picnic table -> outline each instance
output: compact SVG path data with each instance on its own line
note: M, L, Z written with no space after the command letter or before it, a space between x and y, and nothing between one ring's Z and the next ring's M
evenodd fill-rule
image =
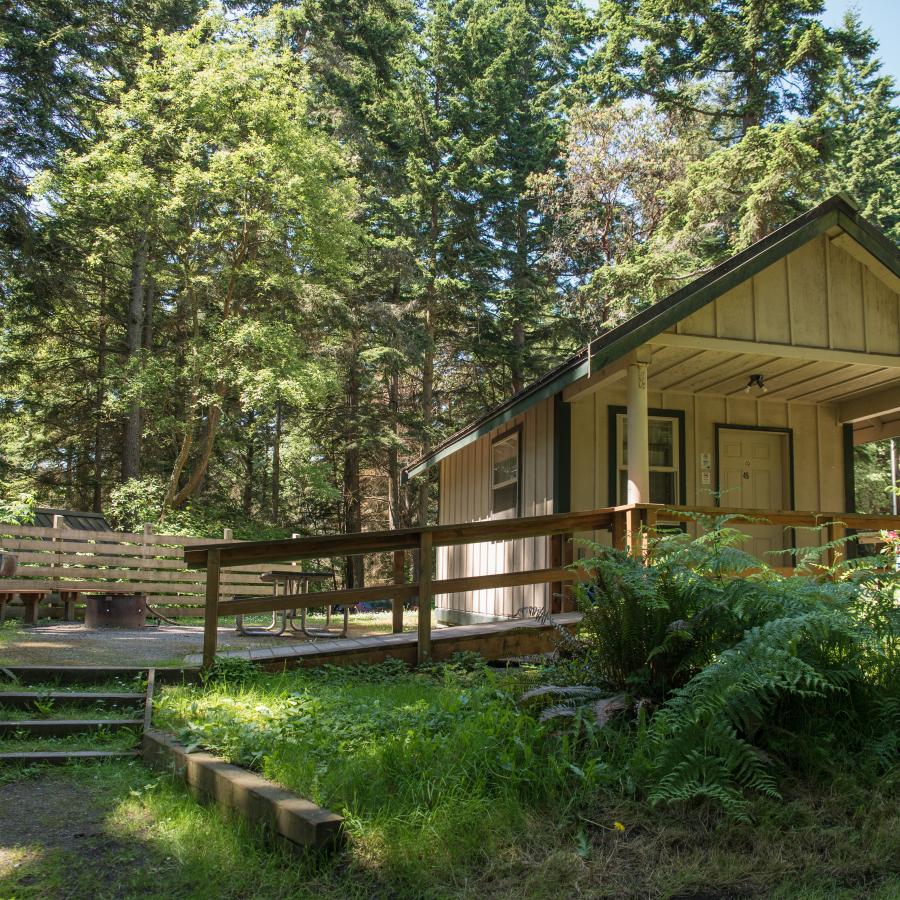
M21 588L0 591L0 625L5 621L7 606L18 598L24 608L24 623L28 625L37 625L40 605L54 589L50 587L33 588ZM18 555L0 551L0 578L11 578L15 576L18 568ZM64 606L64 619L69 620L74 619L74 607L79 597L79 591L56 589L60 599Z
M260 573L260 581L273 584L273 595L292 596L296 601L296 607L279 611L273 611L270 625L260 628L248 628L244 626L243 615L236 615L235 628L238 633L245 636L281 636L287 629L296 634L302 634L308 638L331 637L347 638L349 622L349 609L345 604L342 608L343 614L343 628L339 631L331 630L332 605L325 603L326 615L326 629L317 629L309 628L306 622L307 610L323 605L316 597L316 592L310 590L310 582L330 580L336 591L337 587L336 573L332 570L306 571L299 569L295 572L275 571ZM300 620L299 628L296 623L298 612Z

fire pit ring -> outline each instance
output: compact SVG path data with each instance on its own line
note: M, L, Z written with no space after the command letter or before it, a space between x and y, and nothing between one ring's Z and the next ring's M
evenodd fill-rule
M147 608L144 596L139 594L95 594L86 596L85 625L89 628L140 628L146 626Z

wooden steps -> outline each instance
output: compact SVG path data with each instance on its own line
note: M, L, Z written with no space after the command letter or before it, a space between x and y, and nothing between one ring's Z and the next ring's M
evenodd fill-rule
M62 666L13 665L0 667L0 677L13 678L23 684L49 683L58 684L96 684L116 680L129 680L144 676L148 671L148 666ZM198 677L199 668L168 667L155 669L157 682L165 683Z
M34 764L64 764L77 761L100 761L114 759L134 758L141 755L141 751L136 749L114 751L104 750L28 751L0 753L0 763L33 765Z
M83 704L102 703L107 706L138 705L144 702L145 697L143 693L128 692L72 691L26 691L0 691L0 709L12 707L18 708L29 707L49 702L56 703L63 702L73 704Z
M143 724L142 718L123 719L50 719L31 720L0 720L0 737L15 735L25 738L32 737L59 737L101 730L112 732L130 728L140 728Z
M60 764L137 757L143 732L149 725L152 691L156 673L154 669L131 667L73 667L13 666L0 670L1 674L18 682L14 689L0 691L0 765ZM87 685L132 680L146 677L147 691L123 690L86 690ZM14 709L37 710L38 716L18 719L2 711ZM85 718L73 717L72 705L92 707ZM52 689L40 689L46 683L55 685Z

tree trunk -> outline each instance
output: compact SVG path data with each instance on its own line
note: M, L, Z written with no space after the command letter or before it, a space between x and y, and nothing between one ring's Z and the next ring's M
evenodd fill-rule
M248 415L248 423L250 431L245 450L245 471L242 501L242 510L246 516L250 516L252 511L253 493L255 473L255 443L253 431L253 426L255 422L255 414L251 411Z
M272 521L276 523L280 522L280 491L281 463L280 458L281 438L283 422L283 413L281 401L276 402L274 435L273 439L272 458L271 489Z
M129 303L126 325L126 350L124 362L127 368L141 350L143 335L145 304L145 277L148 252L148 235L145 230L137 236L132 256ZM123 439L121 472L123 481L133 478L139 478L141 469L141 408L139 399L133 399L125 424Z
M532 288L528 258L528 248L529 240L527 210L525 204L519 199L516 215L516 243L511 282L512 292L513 339L511 373L511 385L513 394L518 393L525 387L525 320L534 318L529 301L529 294Z
M401 474L398 449L399 443L400 424L399 370L398 366L394 365L391 370L389 377L388 396L388 404L391 427L395 440L389 447L387 464L388 472L388 501L389 529L397 529L401 527L400 492L400 478Z
M171 506L176 509L182 505L196 493L202 483L210 461L218 432L224 398L225 386L221 382L216 389L217 401L211 404L208 411L206 432L202 451L199 459L185 485L172 497Z
M343 481L345 516L344 527L345 533L357 533L361 531L360 465L358 412L359 402L359 385L357 367L357 350L354 346L349 363L347 389L348 423L344 454ZM364 558L358 555L347 558L346 571L348 587L363 587L365 583Z
M102 420L102 409L105 391L106 354L107 356L105 309L105 276L101 275L99 303L99 333L95 396L94 421L94 445L93 450L94 462L92 510L96 512L102 512L103 439Z
M147 280L145 288L145 297L143 327L142 348L147 351L152 350L154 334L154 327L153 314L156 296L156 285L154 280L151 278Z

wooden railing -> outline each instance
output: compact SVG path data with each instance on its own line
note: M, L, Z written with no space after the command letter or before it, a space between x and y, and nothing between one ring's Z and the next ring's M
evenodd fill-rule
M345 535L331 535L272 541L207 543L187 547L184 556L189 569L206 569L203 665L213 664L217 642L217 623L220 616L288 609L310 600L310 595L223 600L220 596L227 568L336 556L393 553L394 583L314 594L320 605L391 600L394 632L402 631L403 603L418 597L417 655L420 662L431 657L431 606L435 595L526 585L548 584L562 586L581 577L579 569L567 565L566 536L599 531L611 531L613 545L639 555L645 554L647 537L658 522L688 521L699 515L751 516L760 523L799 528L824 526L820 543L841 538L847 530L873 531L900 527L900 518L863 516L855 514L786 511L757 511L728 508L668 507L650 504L638 504L576 513ZM434 580L433 548L491 541L504 541L537 536L551 537L551 567L525 571ZM411 583L404 582L405 552L418 552L419 581Z
M207 570L203 666L211 665L215 656L218 616L287 609L297 606L298 598L291 595L256 599L220 600L221 573L226 566L319 558L325 556L348 556L385 553L394 553L394 584L318 593L314 595L321 604L352 604L365 601L390 600L393 608L393 629L401 632L403 604L412 597L418 598L418 659L427 661L431 652L431 606L434 595L535 584L562 584L578 578L577 572L562 564L528 571L434 580L433 548L491 541L503 541L538 536L556 537L560 546L565 534L611 529L616 516L616 510L602 509L588 512L389 531L244 543L239 545L226 542L189 547L184 555L188 567ZM404 555L407 551L418 552L418 582L403 583Z

